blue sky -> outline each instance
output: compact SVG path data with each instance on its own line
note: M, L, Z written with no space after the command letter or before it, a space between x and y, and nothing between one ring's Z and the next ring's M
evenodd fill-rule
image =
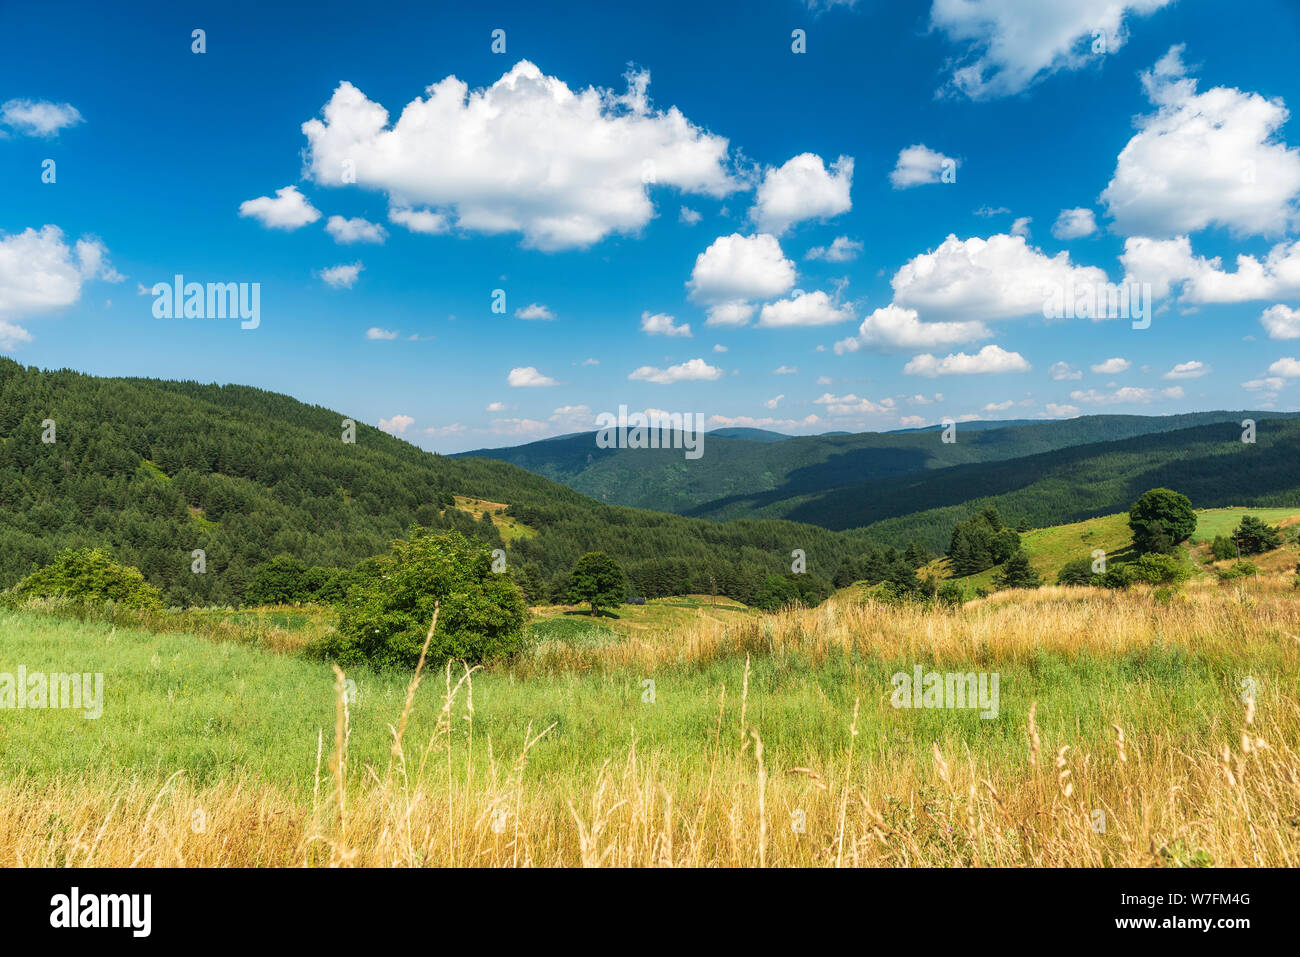
M563 15L534 5L324 4L272 12L258 4L8 5L0 22L0 351L24 363L89 372L252 384L341 410L438 452L510 444L591 427L596 414L620 407L702 413L711 425L759 425L793 433L887 429L960 418L1049 418L1100 412L1159 414L1210 408L1297 408L1300 384L1300 131L1289 114L1300 101L1300 8L1283 0L1241 0L1230 7L1197 0L1070 0L1025 14L1013 0L825 3L566 4ZM153 287L179 273L192 283L260 283L260 324L248 331L229 318L155 318ZM1148 282L1155 304L1148 329L1124 319L1044 318L1046 291Z

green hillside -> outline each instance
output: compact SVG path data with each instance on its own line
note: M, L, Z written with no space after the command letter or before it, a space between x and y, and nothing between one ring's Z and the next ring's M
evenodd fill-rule
M934 429L779 438L767 432L757 441L744 430L726 430L705 436L703 457L688 463L679 449L601 449L595 445L595 433L583 433L510 448L469 452L456 457L486 457L506 461L561 483L601 501L715 519L746 518L784 518L835 528L850 528L880 518L851 508L846 512L844 503L871 496L878 481L960 466L1004 461L1063 449L1166 433L1214 423L1237 423L1248 417L1260 422L1279 417L1275 412L1214 411L1171 416L1104 415L1030 424L964 423L958 426L957 442L945 443Z
M765 576L789 571L791 550L804 549L810 572L828 578L846 553L865 547L866 537L783 521L711 522L599 504L561 485L501 461L439 457L358 421L353 443L343 441L345 414L254 388L142 379L92 377L70 371L45 371L0 358L0 588L8 587L66 547L105 545L163 589L166 601L178 604L238 604L258 570L282 553L323 568L347 568L382 551L413 524L460 530L507 551L509 569L532 568L547 587L554 586L586 550L605 550L622 562L634 592L649 596L701 592L749 600ZM196 548L207 555L203 574L191 571ZM53 442L42 441L47 419L54 422Z

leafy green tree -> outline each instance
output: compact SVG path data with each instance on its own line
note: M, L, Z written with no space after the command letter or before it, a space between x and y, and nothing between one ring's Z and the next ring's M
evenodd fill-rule
M773 612L788 606L802 604L802 597L793 576L787 575L770 575L763 581L754 598L754 606L765 611Z
M1189 498L1168 488L1157 488L1146 491L1132 507L1129 514L1129 523L1133 536L1134 545L1139 553L1156 552L1169 552L1178 544L1187 540L1195 531L1197 520Z
M302 604L309 600L315 590L308 578L309 569L303 561L290 555L280 555L261 567L257 572L245 593L245 603L251 605ZM317 585L323 584L323 579Z
M505 576L491 572L491 552L482 544L456 532L438 533L414 526L406 539L392 541L389 555L361 570L340 607L336 633L324 639L318 650L345 665L367 664L411 668L417 663L437 604L439 609L436 629L429 646L427 664L438 669L449 657L473 663L516 652L524 646L527 609L518 587Z
M1282 543L1282 534L1280 528L1268 525L1256 516L1244 515L1235 533L1235 538L1241 554L1246 555L1258 554L1281 547Z
M161 594L158 588L146 582L138 569L118 562L103 548L80 548L61 550L51 563L27 576L13 590L18 598L66 598L76 601L93 602L112 601L132 608L161 609Z
M1153 585L1162 585L1175 584L1186 580L1190 575L1190 569L1174 555L1155 553L1148 553L1141 556L1130 566L1134 580Z
M580 558L570 573L569 594L579 602L591 604L591 615L596 616L601 608L610 608L622 603L626 596L626 577L622 569L612 557L602 552L589 552Z
M1212 541L1210 546L1211 552L1215 560L1222 561L1231 559L1236 557L1237 553L1237 546L1232 537L1224 535L1216 535Z
M1032 566L1024 550L1018 550L1008 558L1001 569L994 577L994 585L1000 589L1027 588L1039 588L1042 584L1042 579Z

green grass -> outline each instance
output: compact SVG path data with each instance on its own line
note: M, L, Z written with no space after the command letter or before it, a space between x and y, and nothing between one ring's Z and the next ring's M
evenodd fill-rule
M1219 508L1213 509L1197 510L1198 522L1196 531L1192 538L1193 543L1210 542L1216 535L1231 535L1245 515L1255 516L1269 524L1276 525L1285 520L1300 515L1300 509L1292 508Z
M5 711L0 726L0 773L47 779L102 771L157 780L181 769L199 785L227 778L267 782L304 796L311 792L320 733L328 756L334 720L334 677L326 664L236 643L216 643L182 634L158 634L32 614L0 612L0 670L103 672L105 685L104 715L96 721L67 711ZM986 722L970 712L898 711L889 706L890 676L916 663L855 654L813 662L793 653L755 656L749 678L748 722L760 732L772 767L813 766L843 752L855 698L861 701L857 761L928 763L933 740L999 765L1024 762L1026 712L1035 700L1043 733L1101 749L1109 747L1109 721L1158 730L1189 742L1229 733L1241 720L1236 688L1243 662L1192 659L1179 648L1157 647L1105 659L1047 654L1001 669L1001 719ZM458 762L469 749L479 762L517 755L526 733L556 725L530 753L527 776L589 783L607 760L621 761L631 745L666 755L684 787L697 787L706 770L717 726L719 691L728 689L722 735L739 736L738 704L745 660L686 662L647 674L635 669L583 673L531 671L526 678L501 665L475 675L472 749L457 746ZM403 708L407 675L352 670L358 697L351 710L353 772L387 766L391 729ZM421 745L434 733L444 685L442 674L433 674L418 692L408 737ZM547 641L602 641L602 623L557 617L532 625ZM1248 668L1264 688L1293 686L1270 649L1255 649ZM452 720L462 744L471 742L463 695ZM971 662L924 662L928 666L982 670ZM648 702L646 680L654 680L654 701Z

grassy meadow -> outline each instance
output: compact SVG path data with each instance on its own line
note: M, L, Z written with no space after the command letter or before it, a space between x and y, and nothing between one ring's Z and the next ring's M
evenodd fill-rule
M335 671L294 651L294 639L329 624L284 608L205 625L201 634L129 627L106 620L77 621L32 611L0 613L0 670L104 672L106 703L98 721L67 711L0 711L0 863L7 865L316 865L663 866L1294 865L1300 862L1300 602L1288 579L1278 575L1224 588L1202 579L1167 604L1140 588L1127 593L1061 588L1002 593L955 610L880 604L849 588L818 609L762 615L708 597L665 599L605 619L539 608L530 654L467 674L460 664L410 674ZM974 710L893 708L891 676L920 664L927 670L999 673L999 715L984 720ZM1242 701L1247 678L1258 693L1253 708Z

